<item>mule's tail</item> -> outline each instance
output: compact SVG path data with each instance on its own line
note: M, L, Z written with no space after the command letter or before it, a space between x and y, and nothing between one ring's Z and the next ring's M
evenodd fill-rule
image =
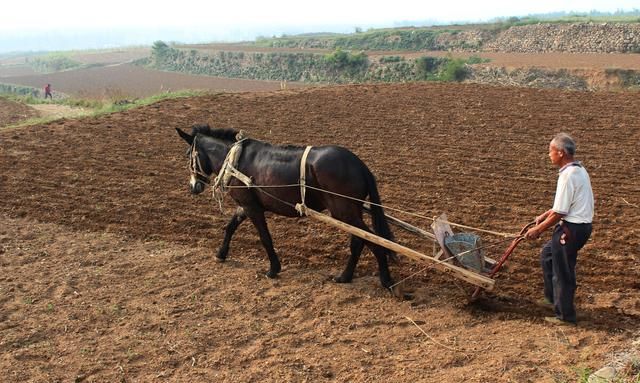
M367 187L368 187L369 199L371 203L370 208L372 217L372 221L375 233L379 236L391 241L394 241L394 236L391 230L382 207L380 206L381 202L375 178L368 168L366 169ZM388 249L385 249L390 260L397 262L398 260L396 253Z

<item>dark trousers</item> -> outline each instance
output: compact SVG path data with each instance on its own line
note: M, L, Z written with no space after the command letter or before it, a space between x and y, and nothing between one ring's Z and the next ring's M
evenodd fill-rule
M563 321L576 323L576 313L574 305L574 298L576 286L576 277L575 270L578 252L584 245L590 237L592 229L592 224L575 224L562 221L563 222L554 228L552 239L543 246L541 254L541 263L544 281L544 295L549 301L554 303L556 316Z

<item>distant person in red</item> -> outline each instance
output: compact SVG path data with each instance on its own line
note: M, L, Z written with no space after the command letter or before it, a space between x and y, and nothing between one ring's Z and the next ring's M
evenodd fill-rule
M51 100L52 99L51 86L50 84L47 84L44 89L45 94L44 98L46 99L48 96Z

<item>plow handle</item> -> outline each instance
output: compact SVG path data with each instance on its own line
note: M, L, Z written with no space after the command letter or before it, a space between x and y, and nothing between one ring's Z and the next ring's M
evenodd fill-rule
M488 276L491 278L498 272L520 242L525 239L524 235L527 231L530 228L536 224L536 221L530 222L521 229L519 236L514 239L494 266ZM482 289L479 287L477 287L472 295L471 299L476 298Z

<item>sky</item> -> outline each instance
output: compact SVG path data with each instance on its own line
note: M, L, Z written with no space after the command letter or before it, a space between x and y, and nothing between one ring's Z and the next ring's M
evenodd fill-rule
M461 0L455 1L399 0L384 1L368 0L317 0L313 2L301 0L230 0L220 1L184 0L167 2L139 0L113 0L97 2L73 0L33 0L27 1L5 0L0 7L3 17L0 26L0 52L9 50L59 49L62 42L82 41L82 44L109 45L122 41L121 45L152 42L158 39L185 42L231 41L252 40L256 37L311 32L353 32L357 26L362 29L399 26L408 24L423 25L442 23L488 21L497 17L519 16L564 11L588 12L594 10L605 12L640 9L640 0L539 0L535 1L497 0Z

